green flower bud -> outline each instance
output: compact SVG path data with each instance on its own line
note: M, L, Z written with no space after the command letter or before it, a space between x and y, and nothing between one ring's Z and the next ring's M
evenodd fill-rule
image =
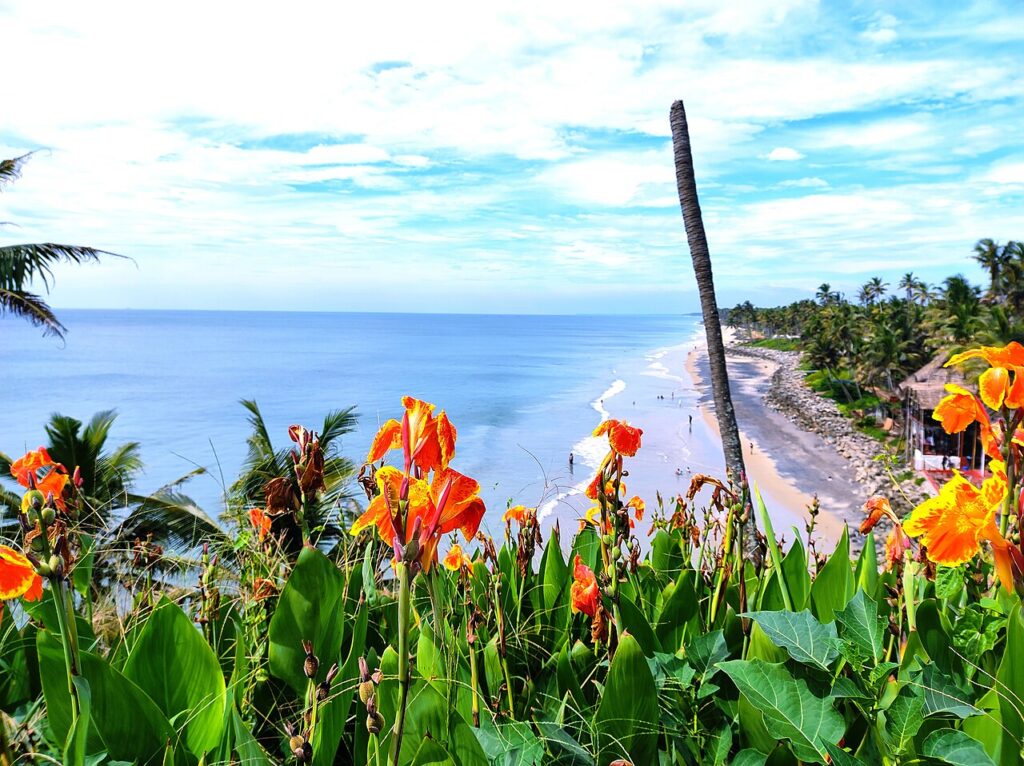
M40 510L40 519L45 526L49 526L54 523L56 516L55 510L49 506Z

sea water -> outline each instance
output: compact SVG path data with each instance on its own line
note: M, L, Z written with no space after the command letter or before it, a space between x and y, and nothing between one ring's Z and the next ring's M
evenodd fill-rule
M86 421L97 411L116 408L118 417L107 444L140 441L145 468L134 489L150 493L201 466L207 470L180 488L213 515L222 510L222 490L234 480L245 456L249 425L240 398L257 401L277 447L289 446L287 427L295 422L316 429L327 410L356 406L357 430L341 439L341 453L360 463L380 422L401 416L401 398L408 393L444 408L459 431L454 468L479 480L488 509L487 526L495 531L508 502L539 506L546 515L591 476L606 446L588 435L608 415L630 418L627 406L642 389L645 399L655 398L648 384L669 374L663 363L668 350L692 347L699 324L698 316L547 316L86 310L61 310L58 315L68 328L66 343L42 337L37 329L8 317L0 321L0 450L13 457L47 442L43 426L52 412ZM683 369L673 369L670 375L691 404L697 394L683 391ZM684 457L666 456L666 476Z

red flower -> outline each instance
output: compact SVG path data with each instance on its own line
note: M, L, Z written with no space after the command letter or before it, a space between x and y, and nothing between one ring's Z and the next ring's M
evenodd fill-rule
M261 542L266 538L270 531L271 527L271 519L263 509L259 508L251 508L248 513L249 519L254 529L258 533L258 538Z
M571 586L571 606L573 613L584 613L592 618L596 616L601 600L601 594L593 571L583 563L578 553L574 560L574 580Z
M641 446L642 429L633 427L622 421L610 419L602 422L593 432L593 436L597 437L607 433L611 449L618 454L629 457L633 457Z

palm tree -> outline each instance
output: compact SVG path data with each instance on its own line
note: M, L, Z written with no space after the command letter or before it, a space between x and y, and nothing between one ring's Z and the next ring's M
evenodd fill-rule
M324 491L315 502L306 505L303 510L303 522L312 541L328 543L339 538L343 533L338 517L337 509L346 495L346 490L355 472L353 463L338 452L340 437L355 430L356 416L352 407L340 410L331 410L325 417L318 436L324 455ZM231 488L231 500L242 508L265 505L264 491L269 481L282 478L294 484L295 480L291 450L287 448L276 449L256 401L242 400L241 404L248 410L252 431L247 440L249 449L238 478ZM298 497L297 485L294 492Z
M19 244L0 247L0 316L7 314L26 319L35 326L42 328L44 336L51 335L63 339L66 329L43 298L39 295L28 291L29 284L36 278L40 278L48 293L53 280L52 266L60 262L82 263L99 260L101 255L120 257L106 251L86 247L48 243L34 244ZM14 158L0 161L0 190L18 178L22 167L32 154L30 153Z
M822 283L818 288L815 296L816 298L822 306L826 305L836 299L836 293L831 291L831 285L828 283Z
M888 285L878 276L872 278L860 288L858 295L860 302L866 306L871 306L886 293Z
M911 301L915 290L919 281L912 272L906 272L901 278L897 288L905 290L907 301Z
M991 299L999 299L1001 277L1003 269L1009 259L1007 250L991 239L986 238L978 241L974 248L974 258L989 274L990 282L988 294Z
M138 442L127 442L109 450L107 443L110 431L116 419L116 411L110 410L96 413L88 423L57 413L53 414L45 428L49 443L47 449L52 459L73 471L77 467L81 483L79 491L84 503L78 520L83 531L110 544L120 544L152 534L155 540L179 547L193 546L202 536L220 533L219 526L188 498L175 492L172 485L162 488L152 495L140 495L133 491L134 482L143 467ZM10 526L16 519L21 500L15 492L0 491L0 505L7 507L9 519L5 518L3 526ZM0 475L10 476L11 458L0 452Z
M671 105L670 118L678 193L701 304L709 356L711 380L716 415L719 425L727 471L735 482L745 481L745 469L739 430L731 397L724 346L715 293L711 261L698 198L687 121L683 101L677 100ZM751 557L758 557L759 551L753 514L748 513L744 537L745 553Z

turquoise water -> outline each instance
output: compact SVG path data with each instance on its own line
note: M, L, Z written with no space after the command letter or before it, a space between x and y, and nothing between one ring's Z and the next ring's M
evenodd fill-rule
M596 455L584 439L600 420L605 401L629 398L631 386L651 368L652 352L690 342L699 324L693 315L628 317L63 310L59 316L69 329L65 346L19 321L0 319L0 449L13 457L46 442L43 425L53 411L86 420L97 410L117 408L119 416L110 441L140 440L146 469L136 490L152 491L203 465L210 473L192 479L183 489L208 510L219 511L222 482L231 484L245 453L246 414L237 400L250 397L258 402L278 447L287 444L287 427L294 422L315 427L327 410L356 405L360 428L341 443L344 454L361 461L380 421L401 415L401 395L410 394L444 407L460 432L454 467L480 480L492 522L510 500L536 506L551 498L559 487L583 480ZM578 455L574 475L567 472L567 455L574 449Z

